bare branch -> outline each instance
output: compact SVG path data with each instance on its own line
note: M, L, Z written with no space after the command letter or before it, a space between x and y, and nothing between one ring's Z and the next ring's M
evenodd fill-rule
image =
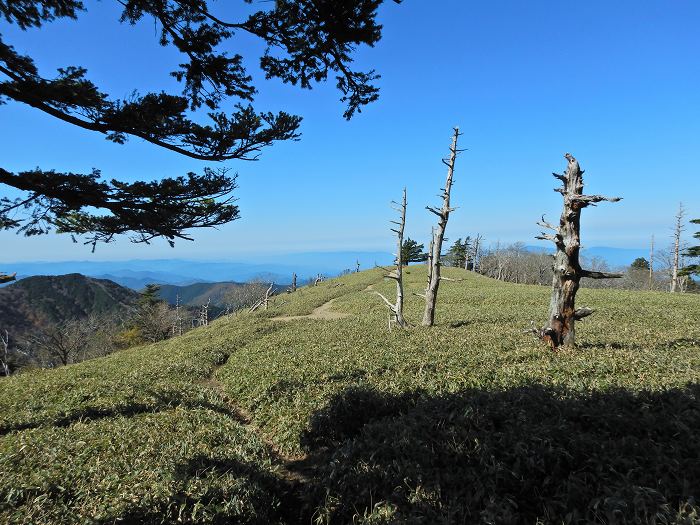
M538 221L537 224L538 225L544 228L553 230L554 231L558 232L559 230L560 229L552 225L545 220L545 215L542 215L541 221Z
M390 302L384 295L377 291L374 291L374 293L380 297L386 304L391 310L393 313L395 310L395 305Z
M609 197L597 195L575 195L571 198L572 202L579 203L583 207L604 201L613 202L617 202L623 199L619 197Z
M543 232L541 234L535 237L536 239L541 240L548 240L557 243L561 240L560 239L557 235L551 234L547 234Z
M567 178L565 175L556 173L552 173L553 176L561 181L565 184L567 183Z
M603 279L618 278L622 278L624 274L594 271L586 270L581 270L580 276L595 279Z
M586 307L583 307L576 310L575 309L574 315L574 319L578 321L578 320L582 320L584 318L593 314L594 310L590 308Z
M443 217L443 213L442 211L435 208L434 207L426 206L426 208L427 210L441 218Z

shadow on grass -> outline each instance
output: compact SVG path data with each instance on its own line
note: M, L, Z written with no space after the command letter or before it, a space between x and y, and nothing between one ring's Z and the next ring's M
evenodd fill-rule
M38 420L0 426L0 437L11 432L43 427L67 427L75 423L117 417L131 417L146 413L155 413L179 407L191 409L201 408L210 410L241 422L242 417L223 403L214 403L205 399L197 398L193 399L179 391L154 391L145 393L145 397L150 397L149 402L132 402L106 407L99 407L87 405L71 410L68 414L49 416Z
M140 502L128 510L120 513L117 519L113 517L96 523L103 525L116 523L133 524L156 524L175 523L196 524L200 523L215 524L252 524L261 525L281 523L310 523L308 509L298 497L299 490L289 482L280 478L252 463L242 461L233 457L212 457L204 455L197 455L186 462L175 466L173 473L173 492L163 500L147 503Z
M643 351L648 350L649 346L645 346L640 343L630 343L595 341L578 343L578 347L584 350L610 348L616 350L624 350ZM692 338L678 338L656 343L653 347L654 351L665 350L675 350L679 348L695 348L700 347L700 339Z
M502 391L472 390L434 397L423 392L393 395L366 388L352 388L339 395L310 419L310 429L300 438L308 453L326 456L316 470L321 514L331 523L351 523L363 516L379 523L644 523L700 523L700 385L692 384L684 388L658 392L633 392L622 390L591 393L579 393L533 385Z

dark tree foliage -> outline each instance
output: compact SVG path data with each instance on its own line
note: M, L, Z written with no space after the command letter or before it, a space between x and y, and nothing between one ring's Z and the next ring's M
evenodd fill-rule
M409 238L403 241L402 250L402 261L405 265L411 262L422 262L427 260L428 254L424 251L425 249L423 244L419 244L415 241Z
M170 74L183 85L181 93L136 93L125 100L109 96L90 80L84 67L65 64L53 78L42 75L32 57L20 54L0 36L0 104L9 100L23 103L73 125L104 134L107 139L121 145L131 136L195 159L213 161L257 159L262 148L278 141L297 139L301 117L284 113L258 112L251 104L257 91L240 54L228 52L226 48L238 33L247 33L261 39L268 47L258 63L268 79L275 78L307 89L335 74L347 118L378 98L378 89L373 83L379 76L373 71L362 72L351 69L353 51L362 44L373 46L381 37L381 26L376 23L376 13L383 0L278 0L238 21L223 20L211 11L212 2L205 0L117 0L123 7L121 22L131 24L154 20L160 32L160 45L176 47L184 61ZM135 230L134 242L147 242L154 237L187 238L182 232L188 228L217 226L238 217L238 208L230 203L235 179L212 171L154 182L126 184L113 180L109 183L100 180L98 170L86 175L37 170L17 174L2 170L0 182L27 193L25 198L0 202L0 228L16 228L28 236L52 230L77 234L95 233L87 242L109 241L117 234ZM77 19L87 8L81 0L0 0L0 17L22 29L37 28L60 18ZM200 110L206 112L210 122L203 124L190 118ZM222 106L233 98L228 110Z
M639 257L634 260L631 265L631 269L636 270L649 270L650 266L649 261L642 257Z
M138 302L138 306L154 306L163 302L159 295L161 289L160 285L156 284L147 284L144 289L140 292L140 296Z
M469 253L471 249L471 238L467 237L464 241L460 238L455 241L448 251L444 258L445 263L450 266L456 267L465 268L467 264L467 258L469 257Z
M15 229L28 236L43 234L53 229L60 233L76 235L90 235L89 243L108 242L116 235L133 231L132 241L147 242L156 237L165 237L172 245L175 238L191 239L183 230L190 228L215 226L224 224L238 217L238 207L232 204L231 192L235 187L235 177L228 177L225 170L214 171L206 168L203 175L189 174L185 177L169 178L148 183L144 182L124 183L114 180L107 182L100 180L100 173L96 170L89 174L59 173L51 171L34 170L15 174L0 168L0 183L25 191L22 197L14 199L0 198L0 229ZM94 214L93 209L107 210L108 214Z
M685 267L681 270L683 275L700 275L700 264L694 264ZM699 245L688 248L684 253L685 256L695 258L700 258L700 245ZM690 221L691 223L696 224L700 224L700 219L695 219ZM694 234L694 238L699 239L700 241L700 230Z

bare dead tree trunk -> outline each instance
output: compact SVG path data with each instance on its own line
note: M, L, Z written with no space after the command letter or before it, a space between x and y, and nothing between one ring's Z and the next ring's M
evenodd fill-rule
M651 240L650 249L649 272L649 290L653 290L653 286L654 256L654 236L652 233Z
M445 186L443 190L443 204L441 210L429 206L425 208L438 216L438 225L432 237L432 243L429 258L429 279L425 294L425 309L422 324L426 326L433 326L439 285L441 279L440 274L442 246L450 212L455 210L450 205L450 194L452 186L455 162L460 150L457 149L457 143L460 135L459 128L455 127L453 135L449 158L442 161L448 168Z
M559 227L555 227L545 221L543 216L538 225L554 231L553 235L542 232L537 238L554 242L556 250L553 267L554 274L548 324L538 332L541 338L548 342L554 349L564 346L575 347L575 321L580 320L592 314L593 310L585 307L576 310L575 299L581 277L587 277L595 279L619 278L623 275L582 270L579 260L580 242L580 222L581 210L588 206L602 201L617 202L620 198L595 195L583 195L584 184L581 170L577 161L573 156L568 153L565 156L569 164L564 175L552 174L563 183L563 187L554 190L562 194L564 201Z
M293 273L292 279L291 290L293 292L295 292L297 288L297 277L296 273Z
M264 300L263 305L264 303L264 310L268 310L269 300L270 298L273 294L274 283L271 283L269 287L267 289L265 293Z
M403 268L404 264L402 251L406 216L407 200L406 188L404 188L402 201L400 205L392 201L393 207L400 215L400 221L390 221L398 227L390 229L397 234L397 239L396 268L385 277L395 280L396 284L396 301L392 304L384 295L379 292L374 292L383 299L393 316L395 322L398 326L403 328L407 324L403 315L404 290L403 287Z
M673 240L674 238L673 258L673 262L670 288L670 292L675 294L679 289L679 262L681 243L681 237L684 230L683 221L685 215L685 211L682 203L680 203L678 212L675 218L676 220L674 227Z
M202 326L208 326L209 319L208 312L210 303L210 299L208 299L207 303L201 306L200 312L199 325Z
M173 326L173 336L181 336L183 333L183 325L181 313L181 306L179 294L176 294L176 302L175 309L176 313L175 318L175 322Z
M6 329L4 332L4 336L0 334L0 343L2 343L3 349L3 356L0 360L0 364L2 367L3 373L6 377L10 376L10 371L8 362L9 344L9 333Z
M356 261L356 268L355 273L359 273L360 271L360 263L358 258Z
M480 234L477 234L474 242L473 257L473 262L472 269L475 273L479 270L479 266L481 253L481 242L483 238Z

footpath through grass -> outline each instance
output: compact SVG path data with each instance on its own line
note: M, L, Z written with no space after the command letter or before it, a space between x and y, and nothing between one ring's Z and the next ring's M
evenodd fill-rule
M382 281L379 269L348 276L277 298L271 310L218 321L175 340L52 371L36 371L0 382L0 522L65 523L276 523L553 523L700 523L700 296L582 289L578 302L598 311L578 326L579 349L555 354L523 332L533 320L540 324L546 316L547 288L500 283L456 269L446 275L463 281L441 283L436 327L387 331L387 308L368 286L391 297L394 283ZM412 293L424 288L424 267L407 269L407 318L418 322L423 301ZM307 314L333 298L333 310L352 314L345 319L273 321L274 316Z

